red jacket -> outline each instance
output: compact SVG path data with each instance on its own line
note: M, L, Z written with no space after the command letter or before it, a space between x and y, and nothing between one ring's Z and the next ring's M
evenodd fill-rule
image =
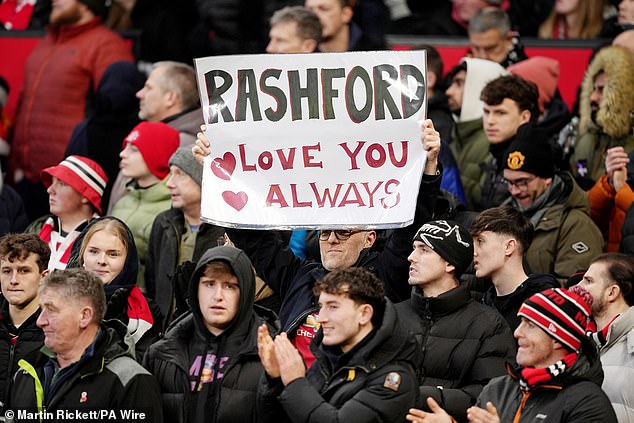
M603 175L588 192L592 218L604 235L607 243L606 252L618 252L621 239L621 228L623 224L627 210L634 200L634 193L628 183L625 183L617 193L609 183L607 175Z
M101 77L107 67L115 61L134 61L130 48L120 36L102 26L101 21L97 18L89 22L78 26L62 26L49 28L48 35L38 43L25 63L24 84L16 115L15 126L10 164L12 170L20 169L24 170L26 178L34 182L39 181L39 173L43 168L57 164L63 159L64 152L74 126L86 117L87 99L96 88Z

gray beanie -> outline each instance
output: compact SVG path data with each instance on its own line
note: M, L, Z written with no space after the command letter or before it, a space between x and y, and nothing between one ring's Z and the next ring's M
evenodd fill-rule
M191 146L179 147L170 158L169 161L169 165L175 165L190 176L198 185L202 185L202 177L203 167L195 159L191 150Z

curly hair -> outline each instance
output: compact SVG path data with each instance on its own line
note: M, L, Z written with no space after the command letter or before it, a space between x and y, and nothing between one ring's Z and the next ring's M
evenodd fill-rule
M381 310L384 303L385 289L382 281L377 278L374 274L365 269L356 267L344 269L338 270L329 273L324 277L316 282L313 291L314 295L318 296L323 292L336 295L344 294L357 304L368 304L372 306L375 311Z
M27 259L30 254L36 254L38 257L37 262L40 273L47 269L50 256L50 249L46 243L36 234L30 233L17 233L15 234L8 234L0 238L0 259L12 262L17 259L22 261Z
M531 114L531 122L535 122L540 115L538 102L539 94L537 86L532 82L526 80L516 75L505 75L497 78L486 84L481 93L480 99L488 105L500 105L506 97L517 103L520 111L528 110Z

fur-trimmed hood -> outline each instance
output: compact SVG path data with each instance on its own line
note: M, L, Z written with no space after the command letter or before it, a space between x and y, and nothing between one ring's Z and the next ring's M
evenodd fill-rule
M598 129L591 118L590 96L593 90L594 77L603 70L607 76L606 84L603 91L603 97L596 119L602 130L611 137L624 137L632 131L632 125L629 112L634 109L634 60L630 52L622 47L614 46L609 46L600 50L595 56L588 67L582 82L580 106L580 128L581 132Z

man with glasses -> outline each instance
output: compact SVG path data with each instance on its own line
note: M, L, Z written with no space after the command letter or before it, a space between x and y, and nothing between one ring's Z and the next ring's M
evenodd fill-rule
M603 239L601 233L590 217L588 195L578 186L570 174L566 172L555 172L554 158L544 130L525 124L518 131L514 140L505 154L503 176L511 198L505 202L522 212L531 222L535 228L534 238L526 254L526 259L531 271L535 273L550 273L563 281L576 272L588 268L592 259L603 251Z
M439 192L441 173L437 163L440 149L440 136L428 118L423 124L422 142L427 154L422 183L418 196L414 221L410 226L390 231L382 253L369 251L376 239L376 232L372 230L322 230L319 237L321 263L301 259L295 256L286 243L272 231L260 231L227 228L226 233L235 245L247 253L257 272L280 297L282 302L279 314L283 330L302 355L308 368L315 359L308 346L319 329L317 301L312 291L315 282L329 272L355 266L365 268L375 274L385 285L386 296L393 302L399 302L409 298L411 289L407 282L409 269L407 258L411 250L411 241L418 227L430 220ZM200 132L192 152L199 161L210 153L209 140Z

